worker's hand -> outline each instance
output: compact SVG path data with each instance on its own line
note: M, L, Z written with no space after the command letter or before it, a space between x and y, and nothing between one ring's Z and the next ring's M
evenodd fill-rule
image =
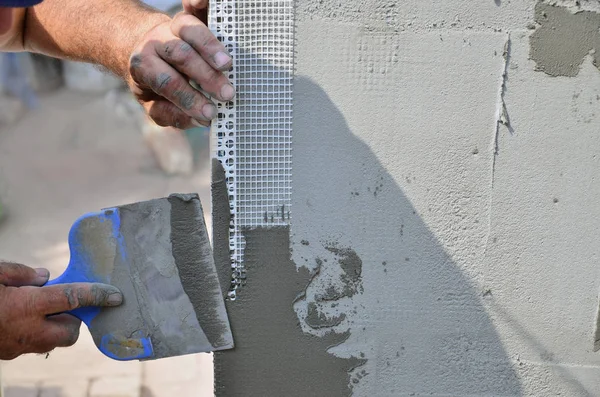
M39 287L48 281L49 273L44 269L37 270L21 265L0 262L0 360L10 360L26 353L46 353L57 347L72 346L78 339L81 322L76 318L63 312L86 306L119 306L122 301L122 295L115 287L103 284L89 283L74 283Z
M130 59L131 88L150 116L159 125L186 129L198 124L208 126L217 113L217 108L207 97L190 85L190 79L201 87L204 92L220 101L229 101L236 95L233 87L223 72L231 68L232 60L225 47L217 39L203 22L194 14L185 11L176 15L172 21L161 23L148 32L134 51ZM185 0L187 2L191 4L193 0ZM191 5L185 8L190 10Z
M194 15L201 20L204 24L208 25L208 10L209 0L182 0L182 4L185 11L186 12L192 15Z

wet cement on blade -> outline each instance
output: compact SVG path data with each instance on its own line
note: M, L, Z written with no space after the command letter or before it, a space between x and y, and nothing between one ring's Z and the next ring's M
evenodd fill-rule
M298 269L291 259L289 226L245 230L245 264L247 275L247 283L238 293L236 301L226 301L236 345L234 349L215 353L215 396L317 396L351 396L350 371L365 362L357 358L346 359L337 357L327 352L329 348L343 343L349 336L350 332L340 333L330 332L321 337L311 335L303 332L293 304L305 295L306 289L313 277L305 267Z
M216 273L213 255L204 219L200 200L197 194L175 194L169 196L168 200L171 205L171 241L173 254L183 288L190 299L200 324L212 346L216 348L222 348L231 346L232 342L228 327L226 314L221 310L223 305L222 292Z
M212 201L213 254L219 280L225 298L231 286L232 274L231 262L229 250L229 229L231 218L231 213L229 205L229 194L227 188L225 171L220 161L212 158L212 181L211 185Z
M600 14L590 11L584 11L573 13L566 8L547 4L540 0L535 7L535 21L539 26L530 38L530 58L536 62L536 69L542 71L551 76L559 76L576 77L585 58L591 54L594 65L600 69Z

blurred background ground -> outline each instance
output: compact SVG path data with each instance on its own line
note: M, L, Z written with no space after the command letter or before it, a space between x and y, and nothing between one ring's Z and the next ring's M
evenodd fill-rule
M128 92L109 79L105 81L89 69L63 65L62 73L79 74L79 90L76 82L67 87L66 79L54 86L38 88L39 107L27 111L8 95L0 95L0 113L8 114L7 120L0 120L0 197L7 216L0 224L0 257L32 266L49 268L53 277L62 273L69 260L67 234L71 225L79 215L106 207L165 196L174 192L198 192L205 207L207 224L211 226L209 214L210 197L209 152L206 128L187 131L188 140L170 140L175 132L158 129L143 122ZM143 363L136 362L122 363L105 358L96 348L83 325L81 338L74 347L56 350L48 356L28 355L9 362L1 362L5 397L113 397L212 396L212 355L203 354ZM187 150L194 154L195 161L187 173L176 173L186 167ZM172 151L180 153L170 157Z

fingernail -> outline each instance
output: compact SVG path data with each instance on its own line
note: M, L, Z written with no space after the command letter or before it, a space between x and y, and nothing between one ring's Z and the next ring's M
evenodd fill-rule
M201 123L195 119L193 119L192 118L191 123L194 125L198 127L202 127L204 128L208 127L206 125Z
M221 89L221 98L224 100L230 100L234 97L235 93L235 91L232 85L228 84L225 84Z
M231 61L231 57L225 53L223 52L219 52L213 56L215 57L213 58L215 63L218 68L222 68L227 65Z
M116 306L120 305L123 301L123 297L121 293L120 292L116 292L110 294L107 299L107 304L110 306Z
M47 269L43 268L36 268L35 270L38 277L38 280L44 283L49 279L50 275L49 271Z
M205 104L202 109L202 113L208 120L212 120L216 115L217 110L216 107L212 104Z

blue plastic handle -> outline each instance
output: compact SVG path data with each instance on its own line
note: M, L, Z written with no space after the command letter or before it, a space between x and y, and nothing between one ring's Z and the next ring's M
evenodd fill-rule
M63 274L56 278L47 282L45 286L83 282L111 284L111 274L102 274L96 270L103 268L96 263L98 259L94 254L94 248L84 243L93 234L97 241L115 244L117 252L125 259L126 253L124 241L120 231L120 218L118 208L110 208L99 212L89 213L79 218L71 228L68 239L71 255L69 265ZM94 336L94 340L99 339L101 343L96 343L99 350L107 356L115 360L124 361L147 358L153 356L153 349L150 339L140 335L132 335L126 339L115 336L117 334L95 335L93 321L103 309L99 307L85 307L66 312L83 321ZM114 349L117 345L126 343L130 344L135 341L136 348L124 348ZM98 228L99 223L110 227Z

